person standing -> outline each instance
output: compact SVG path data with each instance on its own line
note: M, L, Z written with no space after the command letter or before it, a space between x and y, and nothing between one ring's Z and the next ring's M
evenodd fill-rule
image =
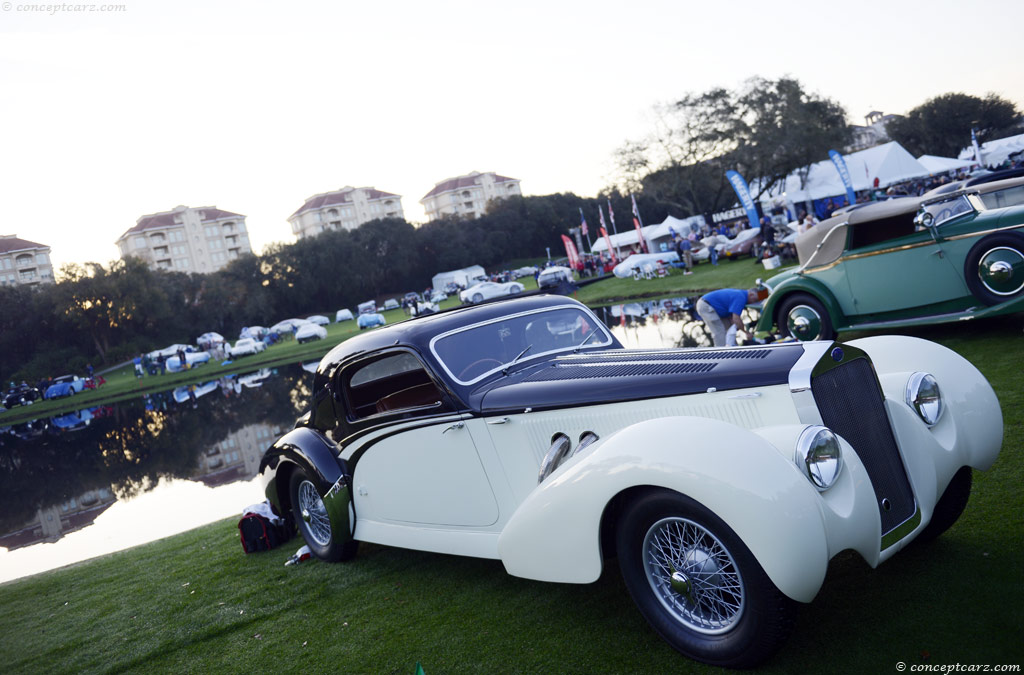
M696 308L698 314L710 331L713 339L714 347L727 346L728 323L736 327L736 331L745 335L749 341L753 341L753 336L744 326L741 316L743 309L749 304L755 303L767 296L768 290L752 289L721 289L707 293L697 301Z
M692 273L693 262L692 255L692 242L687 238L677 235L676 240L676 244L677 252L685 265L684 271L684 275L691 275Z

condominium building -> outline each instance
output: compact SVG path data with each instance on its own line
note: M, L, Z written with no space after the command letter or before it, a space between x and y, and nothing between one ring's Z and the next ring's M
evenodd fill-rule
M179 206L170 211L141 216L134 227L125 232L116 242L122 258L134 256L145 260L151 267L186 272L210 273L218 270L240 255L251 252L245 221L245 216L213 207L191 207Z
M241 480L249 480L258 474L260 462L267 447L282 431L279 426L265 423L257 423L248 425L227 435L224 439L206 450L194 472L194 477L210 487Z
M521 195L520 180L499 175L492 172L481 173L474 171L467 175L446 179L440 182L419 201L425 209L428 220L433 220L446 215L461 215L471 218L477 218L484 214L489 201L516 195Z
M293 233L297 239L314 236L323 232L333 230L351 230L368 221L384 218L405 218L399 195L378 190L372 187L355 188L347 186L338 190L315 195L307 199L303 205L288 218Z
M54 282L52 265L50 259L50 247L19 238L15 235L0 235L0 285L31 285Z

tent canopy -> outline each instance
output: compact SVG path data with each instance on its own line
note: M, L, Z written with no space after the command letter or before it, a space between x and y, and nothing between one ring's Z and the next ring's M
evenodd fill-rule
M843 156L855 191L872 189L876 176L879 181L879 187L885 187L911 179L928 176L931 172L895 141ZM776 187L772 191L776 196L784 192L788 200L795 203L845 194L845 188L836 169L831 160L827 159L811 165L806 182L802 188L799 175L795 172L787 177L782 188ZM756 190L757 180L751 184L752 193Z
M929 155L923 155L918 158L918 162L933 174L943 173L963 169L967 169L976 163L972 160L966 160Z
M983 163L987 166L997 166L1006 161L1009 155L1024 149L1024 134L1017 135L988 141L980 145ZM960 152L959 159L974 159L973 147L969 146Z

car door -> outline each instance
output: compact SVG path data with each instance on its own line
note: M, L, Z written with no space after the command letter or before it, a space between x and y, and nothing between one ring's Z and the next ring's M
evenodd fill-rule
M968 292L962 277L951 261L940 236L933 236L933 230L914 228L911 213L899 220L863 223L852 227L848 249L839 263L845 268L851 292L854 315L874 315L903 310L925 312L935 305L962 297Z
M358 522L371 522L452 527L485 527L498 521L498 506L472 436L466 428L465 416L457 411L450 397L432 376L415 354L405 350L394 350L368 357L345 369L341 376L346 410L355 432L353 441L345 441L344 455L352 467L353 499Z

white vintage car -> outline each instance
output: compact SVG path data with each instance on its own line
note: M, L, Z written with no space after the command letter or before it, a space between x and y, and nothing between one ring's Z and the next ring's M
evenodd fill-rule
M503 283L487 281L481 281L459 293L460 300L464 303L468 303L477 304L490 299L512 295L520 293L525 289L524 285L518 282L507 282Z
M238 358L247 355L254 355L263 351L266 349L266 344L260 340L252 338L241 338L228 350L231 358Z
M785 641L798 604L811 602L823 584L829 559L845 549L855 551L873 568L915 540L933 539L953 524L966 505L974 469L989 469L1000 450L1003 426L999 403L985 378L961 356L939 345L911 337L874 337L843 343L824 341L724 349L626 351L589 309L569 298L542 295L442 312L363 333L338 345L322 359L314 377L310 410L266 452L259 469L265 492L277 513L293 519L315 556L332 561L351 559L361 542L501 560L509 575L562 583L595 583L607 558L616 555L627 587L645 619L675 648L689 657L720 666L745 667L763 661Z

